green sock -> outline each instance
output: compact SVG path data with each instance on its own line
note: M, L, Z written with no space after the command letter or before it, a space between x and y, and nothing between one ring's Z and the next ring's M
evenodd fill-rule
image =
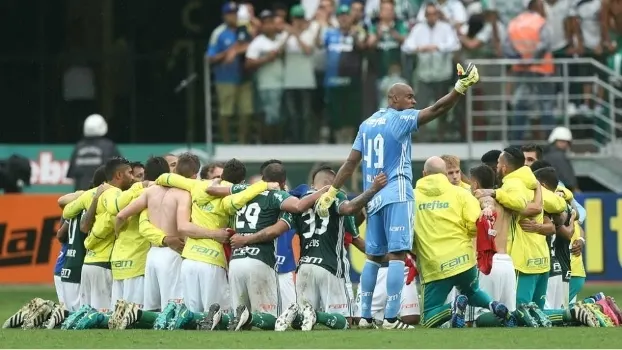
M223 313L221 317L221 319L219 323L216 327L215 329L218 330L228 330L228 327L231 320L233 318L231 314Z
M348 324L347 320L343 315L331 313L321 312L316 312L317 323L324 325L331 329L347 329Z
M303 319L302 315L301 314L297 314L291 325L293 329L301 330Z
M139 329L149 329L153 328L153 324L154 324L156 319L160 313L158 312L149 311L145 311L139 310L138 313L138 320L135 324L134 322L134 328Z
M263 330L275 330L276 317L270 314L266 313L256 312L252 313L251 325L254 327L259 328Z
M97 325L97 328L103 328L107 329L108 328L108 324L111 314L109 313L102 313L103 317L102 321Z
M550 309L548 310L543 310L544 314L546 314L553 324L554 325L558 326L559 325L563 325L566 323L570 323L573 321L569 309Z
M434 328L439 327L446 322L451 320L452 314L451 303L449 303L424 312L423 312L421 325L426 328Z
M475 321L475 326L478 327L501 327L503 326L501 322L497 316L493 313L492 312L488 312L479 316Z

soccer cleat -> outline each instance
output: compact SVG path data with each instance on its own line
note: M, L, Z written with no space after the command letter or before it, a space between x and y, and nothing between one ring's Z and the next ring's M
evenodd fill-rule
M552 323L546 314L545 315L536 304L532 302L532 303L528 304L527 307L530 314L536 321L540 327L544 327L547 328L552 327Z
M370 322L363 318L361 318L359 322L358 327L362 329L377 329L378 327L378 326L375 321L371 320L373 321Z
M185 325L193 319L194 313L188 310L187 306L183 303L178 303L176 306L175 315L172 320L168 324L168 330L176 330L183 329Z
M607 296L606 298L605 298L609 307L613 312L616 316L619 324L622 324L622 312L621 310L615 301L616 300L612 297Z
M248 309L245 305L239 305L236 309L235 316L233 320L229 325L229 331L238 331L245 327L249 324L252 319L251 315Z
M117 329L122 330L126 329L131 326L135 324L138 320L138 316L139 308L138 304L132 303L127 303L126 307L123 313L123 317L122 318L117 326Z
M65 313L66 311L64 305L56 305L52 311L51 315L44 325L44 328L49 329L53 329L57 327L58 326L60 326L65 319Z
M515 318L516 318L519 325L523 325L527 327L531 327L535 328L539 327L539 325L537 321L530 315L529 308L524 304L520 304L522 305L518 305L516 310L514 313Z
M44 300L41 299L35 304L35 308L31 310L31 311L24 320L22 327L22 329L33 329L41 327L50 316L53 309L54 309L55 305L52 301Z
M4 323L2 327L3 329L10 328L17 328L22 326L25 318L30 312L36 308L35 303L39 302L40 299L43 303L43 299L38 298L33 299L23 306L14 314L8 319Z
M167 329L168 325L175 315L176 307L176 303L170 300L163 310L158 315L154 323L153 328L155 330L163 330Z
M586 306L586 304L580 303L575 303L570 310L571 315L572 319L586 326L591 327L600 327L600 324L597 318L593 314Z
M80 319L86 315L92 308L90 305L82 305L76 312L70 315L63 322L61 326L61 329L65 330L74 329Z
M317 318L315 310L313 308L310 303L304 301L303 306L303 307L301 311L303 319L301 327L302 332L303 331L311 331L316 323L317 322Z
M293 303L277 318L275 326L275 331L284 331L288 329L298 314L299 308L297 303Z
M598 321L600 327L613 327L613 324L611 320L603 313L599 307L599 305L595 303L586 304L586 306Z
M468 303L468 298L464 295L458 295L455 299L453 304L451 320L451 328L464 328L466 324L465 318L465 314Z
M390 322L386 319L385 318L382 325L382 329L392 330L405 329L414 329L415 327L411 325L409 325L405 323L400 320L399 319L393 322Z
M517 323L516 319L504 304L496 301L492 301L491 306L492 312L501 320L505 327L516 327Z
M108 321L108 328L112 330L113 329L119 329L119 327L123 318L128 303L124 300L120 299L116 301L114 310Z
M213 331L217 327L220 322L222 317L222 313L221 308L219 304L216 303L211 305L209 309L207 314L197 323L197 330L206 330ZM278 326L278 319L277 324Z
M607 316L607 320L608 318L614 326L618 326L619 324L618 318L614 311L610 308L609 304L605 298L602 298L596 302L596 304L602 312L603 314Z
M103 322L104 318L103 313L98 311L95 309L91 309L87 314L78 321L74 328L76 330L83 330L96 328Z

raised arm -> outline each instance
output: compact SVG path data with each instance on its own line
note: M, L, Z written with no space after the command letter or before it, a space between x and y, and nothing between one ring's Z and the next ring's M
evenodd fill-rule
M510 181L506 181L502 186L502 187L493 191L495 200L500 204L507 209L518 212L522 212L526 207L528 203L528 199L525 195L524 189L520 188L520 184Z
M146 191L145 191L128 205L124 207L121 211L116 214L115 223L115 231L118 235L121 228L130 217L140 214L143 210L147 209L148 199L148 195ZM110 210L106 210L112 215L114 215Z
M91 191L87 191L82 193L79 197L68 203L63 207L62 217L67 220L74 218L80 214L84 210L88 209L88 204L91 200L96 194ZM62 208L61 199L73 194L69 194L64 196L59 199L59 204ZM87 232L86 230L82 232Z
M167 187L173 187L185 190L189 192L199 183L198 180L186 178L178 174L170 173L166 173L159 176L156 180L156 184ZM205 183L206 188L212 183L208 180L204 181L201 181L201 183Z
M61 196L57 201L60 207L60 208L64 209L68 204L74 201L80 197L84 192L85 191L80 190L78 191Z
M281 204L281 210L291 213L295 214L304 212L314 206L316 201L322 194L326 193L329 188L328 185L320 190L312 194L299 199L295 196L291 196L286 199Z
M553 192L545 188L542 189L543 209L544 211L550 214L558 214L566 210L567 204L565 200L561 197L557 195Z

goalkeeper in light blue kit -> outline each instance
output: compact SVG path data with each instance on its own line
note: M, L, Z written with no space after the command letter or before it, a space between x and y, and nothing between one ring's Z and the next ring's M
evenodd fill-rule
M363 186L366 191L373 183L374 177L384 171L388 179L388 183L367 205L366 253L367 257L361 276L361 320L358 326L371 328L376 326L372 319L371 307L378 271L386 256L389 261L387 276L387 302L382 329L406 329L414 328L397 319L400 309L401 293L404 282L404 261L407 252L412 249L413 235L412 221L413 217L413 193L411 161L411 134L420 127L445 114L453 107L471 86L479 81L478 69L470 63L466 70L458 63L458 79L453 90L431 106L421 110L412 109L416 103L412 88L405 84L395 84L387 91L388 108L379 110L361 124L349 156L337 174L332 187L317 201L316 212L323 217L328 216L330 206L334 201L340 188L351 175L362 159Z

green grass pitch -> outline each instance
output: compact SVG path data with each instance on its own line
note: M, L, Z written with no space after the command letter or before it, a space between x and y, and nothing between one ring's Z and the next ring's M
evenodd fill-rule
M80 331L41 330L25 331L18 329L0 330L0 348L57 348L61 349L82 348L246 348L349 348L358 349L381 348L545 348L619 348L622 343L622 329L617 328L597 329L582 327L576 327L545 329L505 329L501 328L485 329L426 329L419 327L412 331L357 330L341 331L318 330L311 332L290 331L281 333L263 331L235 332L163 331L158 332L145 330L110 331L104 330ZM2 322L26 302L35 297L55 300L55 293L52 287L44 286L0 286L0 322ZM601 291L622 301L622 284L588 284L581 295L585 296Z

